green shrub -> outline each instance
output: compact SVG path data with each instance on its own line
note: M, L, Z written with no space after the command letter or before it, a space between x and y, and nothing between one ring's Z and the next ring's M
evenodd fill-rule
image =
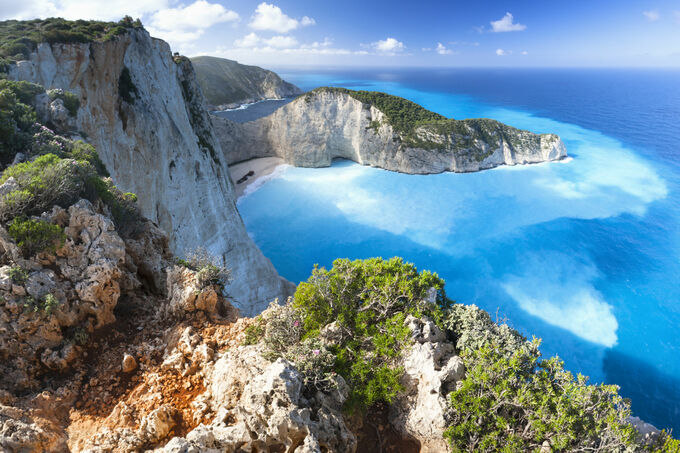
M25 149L30 142L31 133L37 120L35 112L31 107L21 102L13 89L3 87L0 91L0 158L4 161L10 161L16 153Z
M410 343L410 331L404 322L408 314L418 317L428 316L437 320L442 320L442 308L450 304L443 291L444 282L436 275L427 271L419 273L413 265L398 258L388 260L374 259L352 261L341 259L335 261L331 270L316 267L308 281L299 285L291 305L294 314L300 321L302 341L312 341L320 336L326 338L331 327L336 333L327 346L329 352L335 356L334 370L343 377L350 387L350 394L346 408L350 411L361 410L381 402L391 402L401 389L399 382L403 369L398 365L402 350ZM279 336L293 342L295 338L288 325L288 330ZM286 324L295 323L289 319Z
M8 90L12 91L17 98L19 102L31 106L33 103L37 95L45 92L44 88L40 85L25 81L16 81L4 79L5 80L0 80L0 90L8 89Z
M53 253L57 248L62 246L66 238L63 228L46 221L42 220L15 218L9 225L8 233L17 244L26 258L36 255L38 253L46 251Z
M225 266L219 262L218 258L212 255L208 250L199 247L189 252L185 259L176 258L176 263L184 266L196 272L197 282L200 290L204 289L210 286L217 286L223 289L229 282L230 278L230 270Z
M26 270L20 266L16 265L10 268L9 272L9 276L14 284L22 285L28 280L29 274Z
M43 299L37 300L31 296L26 296L23 303L24 309L28 312L39 313L43 315L48 317L53 314L53 313L60 303L58 299L51 294L47 294Z
M466 367L466 376L460 387L449 395L451 407L450 427L444 433L454 452L538 451L546 440L554 451L592 451L623 452L637 445L637 432L626 420L630 415L629 404L618 395L616 386L598 385L587 385L587 378L579 374L576 378L563 369L563 363L556 357L539 362L538 340L534 339L515 350L508 356L506 348L492 341L476 349L463 352L462 356Z
M245 330L245 337L242 343L244 346L250 345L258 344L263 337L265 332L265 327L263 324L261 317L256 317L252 325L247 326Z
M75 117L77 116L77 112L80 106L80 101L77 95L70 92L59 89L53 89L47 91L50 101L54 101L56 99L60 99L64 102L64 106L68 111L71 116Z
M95 169L89 163L76 161L71 159L61 159L53 154L46 154L32 161L14 165L6 169L0 179L0 185L13 176L19 188L0 198L0 220L5 221L15 217L22 216L38 215L56 205L67 207L84 194L85 183L96 177Z

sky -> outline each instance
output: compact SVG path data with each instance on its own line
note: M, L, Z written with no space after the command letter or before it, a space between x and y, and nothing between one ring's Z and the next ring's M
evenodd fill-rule
M413 1L393 0L312 0L304 1L282 0L106 0L0 0L0 19L26 19L40 17L62 17L69 19L117 20L126 14L141 19L150 33L169 42L173 50L188 56L211 55L234 59L243 63L277 67L300 66L539 67L680 67L680 0L635 1L621 0L478 1L434 0Z

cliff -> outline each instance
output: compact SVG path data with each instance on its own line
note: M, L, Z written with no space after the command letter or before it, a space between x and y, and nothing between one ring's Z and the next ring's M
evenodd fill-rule
M566 149L559 137L553 134L536 134L511 127L490 119L452 120L431 112L407 100L381 93L353 91L335 88L321 88L308 93L266 117L250 123L236 124L222 118L212 117L216 132L229 164L255 157L279 156L292 165L304 167L328 167L334 158L346 158L362 164L405 173L420 174L439 173L444 171L461 172L477 171L504 165L535 163L557 160L566 156Z
M280 99L301 94L301 89L283 80L274 72L255 66L244 65L232 60L207 56L190 58L195 70L197 80L209 105L209 110L221 110L227 108L234 107L238 104L249 103L265 99Z
M116 184L125 191L138 193L141 212L168 233L172 250L178 254L202 246L222 257L231 268L235 278L228 291L245 314L260 312L272 299L287 295L287 285L249 237L235 205L232 183L229 179L226 160L214 134L203 98L190 63L184 57L173 60L168 43L150 37L144 29L136 28L105 42L61 43L39 43L28 59L9 66L9 78L39 83L47 88L60 88L76 94L81 102L73 125L87 141L94 145Z

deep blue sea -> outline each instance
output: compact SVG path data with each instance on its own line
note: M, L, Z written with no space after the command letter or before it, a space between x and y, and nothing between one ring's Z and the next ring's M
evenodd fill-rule
M305 89L328 85L387 92L407 98L452 118L489 117L533 132L553 132L562 136L571 158L564 162L501 168L478 173L417 176L394 173L341 161L326 169L287 168L238 203L249 232L283 276L297 283L307 278L315 262L328 267L336 257L402 256L420 268L435 271L447 281L446 294L459 302L480 306L530 337L542 337L544 355L559 354L570 370L591 376L591 382L615 383L632 402L634 414L661 428L680 428L680 72L668 70L628 70L383 69L377 70L281 71L284 78Z

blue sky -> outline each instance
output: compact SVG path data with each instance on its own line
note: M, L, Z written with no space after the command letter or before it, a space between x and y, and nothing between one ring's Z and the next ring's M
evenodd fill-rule
M494 66L527 67L680 66L680 0L638 1L459 1L445 0L429 1L345 0L341 2L277 0L266 2L247 0L111 0L104 2L85 0L0 0L0 15L3 19L57 16L69 18L113 20L127 14L141 18L151 33L168 41L174 50L190 56L213 55L235 59L245 63L275 66Z

